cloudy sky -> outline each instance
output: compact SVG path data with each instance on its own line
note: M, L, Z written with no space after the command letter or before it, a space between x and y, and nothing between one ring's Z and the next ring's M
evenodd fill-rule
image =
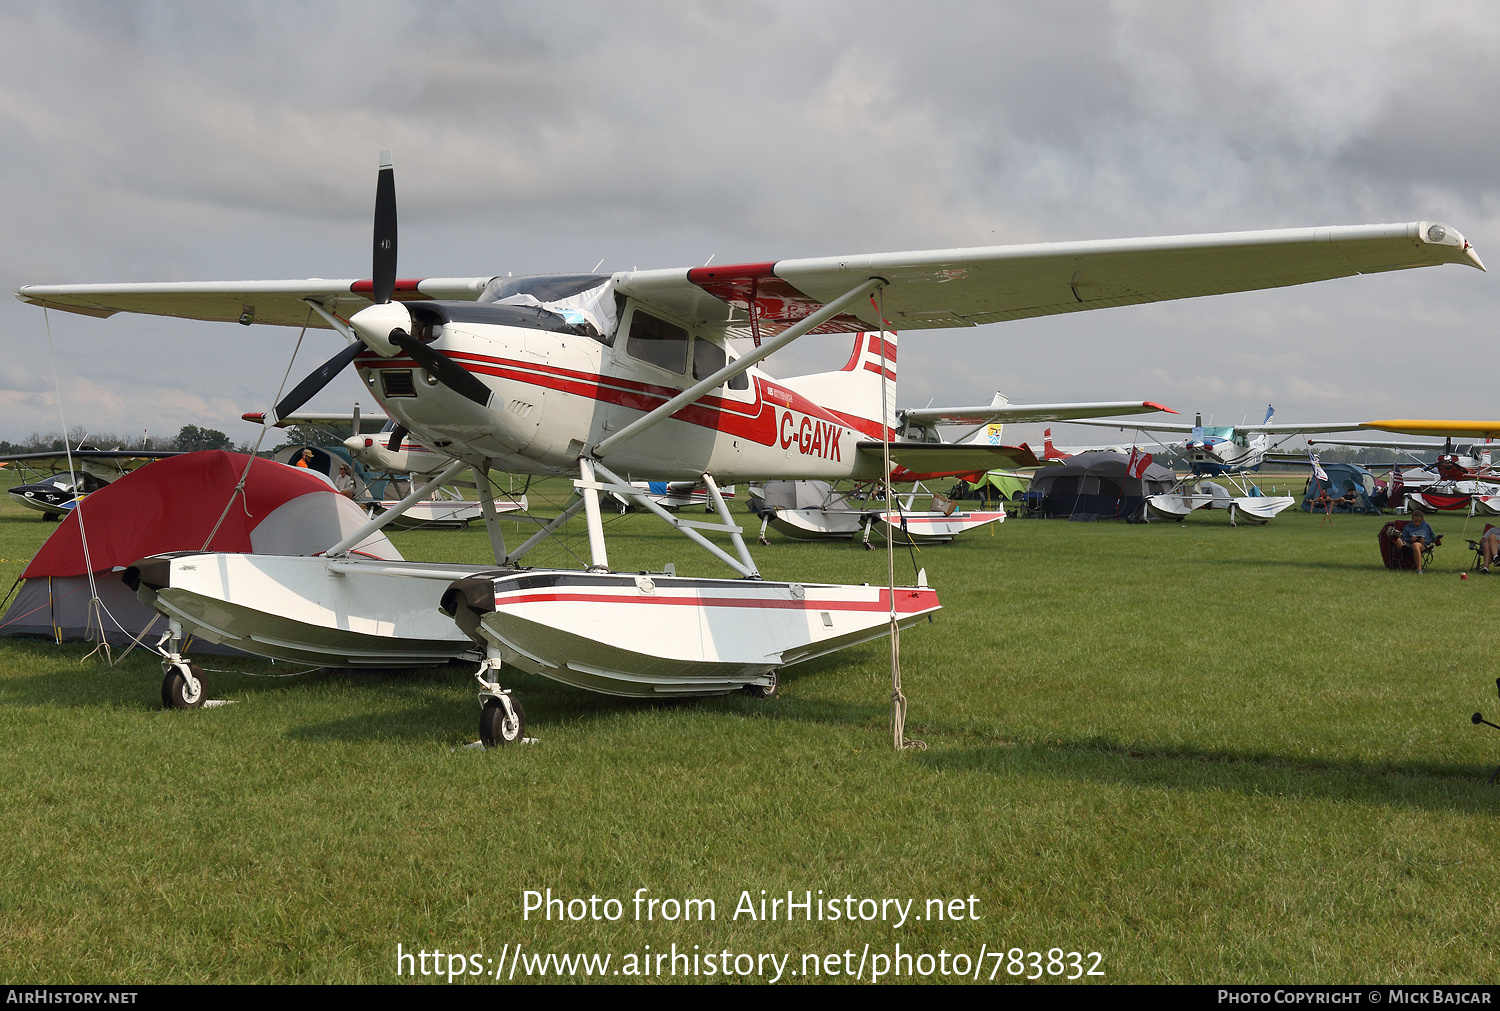
M230 4L0 1L3 231L0 268L7 290L29 283L367 276L371 203L379 150L396 154L403 276L449 276L678 266L858 252L1312 225L1441 220L1463 232L1496 268L1495 276L1452 266L1285 289L908 335L901 354L901 404L985 403L999 389L1018 402L1151 398L1225 422L1259 418L1271 402L1283 422L1404 416L1495 417L1491 364L1500 294L1500 113L1500 9L1485 3L872 2L598 3L335 2ZM50 336L41 311L7 298L0 309L0 439L62 428L56 386L69 427L166 435L189 423L252 437L237 415L270 403L297 336L283 328L51 313ZM823 337L771 361L773 371L789 375L843 361L843 340ZM309 334L294 379L342 346L334 334ZM361 394L350 374L309 406L343 410Z

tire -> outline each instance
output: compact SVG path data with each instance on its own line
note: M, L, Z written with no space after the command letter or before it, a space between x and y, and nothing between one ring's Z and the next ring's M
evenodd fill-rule
M773 671L769 672L770 685L762 685L748 684L744 686L744 692L756 698L767 699L774 698L779 688L779 672Z
M481 711L480 726L480 738L486 747L495 747L519 742L524 736L525 726L525 718L523 709L518 699L511 697L509 701L515 715L514 721L507 721L505 706L498 700L493 698L487 699Z
M189 696L187 679L176 665L169 666L162 683L162 698L165 709L193 709L201 707L206 698L206 689L201 668L193 662L187 662L199 687L197 694Z

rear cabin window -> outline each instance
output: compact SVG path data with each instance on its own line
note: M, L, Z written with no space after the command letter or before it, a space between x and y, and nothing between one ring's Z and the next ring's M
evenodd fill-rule
M682 373L686 371L689 333L684 329L638 310L633 313L627 345L627 351L632 357L671 372Z
M693 379L704 380L727 365L727 356L724 348L708 340L700 338L694 342ZM748 374L743 372L729 380L729 388L735 390L745 390L749 387Z

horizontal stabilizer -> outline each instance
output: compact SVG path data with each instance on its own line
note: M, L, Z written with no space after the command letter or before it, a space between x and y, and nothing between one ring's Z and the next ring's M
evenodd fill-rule
M984 472L1001 467L1014 468L1043 466L1026 445L1018 447L910 442L892 442L890 452L893 467L892 478L898 481L914 481ZM857 444L857 450L861 455L878 460L882 458L882 442L863 441Z

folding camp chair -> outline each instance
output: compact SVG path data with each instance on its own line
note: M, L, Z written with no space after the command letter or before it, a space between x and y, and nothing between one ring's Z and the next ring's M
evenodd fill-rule
M1400 542L1400 535L1406 524L1406 520L1393 520L1384 525L1378 535L1378 541L1383 562L1388 569L1397 570L1415 570L1410 553ZM1423 545L1423 569L1429 568L1434 549L1442 544L1442 535L1437 534L1433 543Z
M1483 555L1482 542L1484 538L1496 526L1487 522L1478 540L1470 539L1465 540L1468 546L1474 553L1474 558L1470 571L1481 571L1483 566Z

